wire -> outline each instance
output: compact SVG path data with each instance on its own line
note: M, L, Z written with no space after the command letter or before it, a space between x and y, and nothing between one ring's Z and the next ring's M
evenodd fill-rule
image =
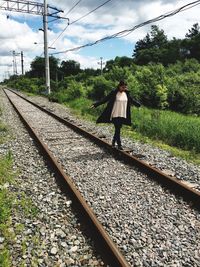
M79 0L66 14L67 15L79 4L82 0Z
M78 19L70 23L68 22L67 26L66 26L58 36L53 42L50 46L54 45L57 40L58 40L68 27L69 25L73 24L78 21L87 16L101 7L111 1L113 0L108 0L102 4L94 9L94 10L91 11Z
M69 21L68 19L68 24L67 25L63 30L58 36L52 43L50 46L53 46L55 43L60 37L68 27L69 25ZM82 0L79 0L65 15L65 16L69 14Z
M58 36L51 44L50 46L53 46L55 43L61 36L68 27L69 25L69 21L67 25L63 30Z
M95 42L90 43L76 47L66 50L58 52L52 53L51 55L66 53L71 51L75 51L85 47L96 45L97 43L105 41L110 39L117 38L121 38L128 35L137 29L144 26L164 19L168 17L173 16L178 13L194 7L200 4L200 0L198 0L185 5L177 9L164 14L159 16L155 18L144 22L137 25L130 29L121 31L114 34L100 39L95 41Z
M87 16L95 11L109 2L113 0L107 0L107 1L97 7L86 14L75 20L70 23L70 25L75 23L83 18Z

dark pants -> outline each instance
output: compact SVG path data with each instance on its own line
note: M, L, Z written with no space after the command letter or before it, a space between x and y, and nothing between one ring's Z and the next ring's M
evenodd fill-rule
M114 125L115 129L115 131L112 142L113 146L115 143L116 141L117 143L118 144L116 145L121 146L121 141L120 134L121 128L123 123L122 118L118 117L117 118L113 118L112 121Z

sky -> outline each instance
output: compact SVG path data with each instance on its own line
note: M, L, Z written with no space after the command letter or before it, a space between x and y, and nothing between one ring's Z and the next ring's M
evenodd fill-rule
M55 1L51 0L47 0L48 5L64 11L58 14L63 17L67 17L72 24L67 27L68 23L68 19L62 19L51 21L53 19L49 16L49 23L48 38L49 46L55 49L49 49L49 54L60 52L89 43L90 43L123 30L129 29L141 23L171 11L192 2L192 0L184 0L180 1L172 0L164 1L166 0L122 0L112 0L87 16L74 23L73 22L99 6L106 2L106 0L70 0L59 0ZM36 56L43 56L43 31L38 29L43 29L42 16L2 10L1 7L7 2L0 0L0 81L13 74L13 50L16 54L17 72L21 74L20 52L23 51L24 57L24 68L26 72L30 69L30 64ZM139 40L144 38L151 30L151 25L158 25L161 30L162 28L170 41L173 37L180 38L184 38L186 34L193 24L199 23L200 5L196 5L194 8L188 9L173 16L149 25L139 28L128 35L121 38L116 38L101 42L96 45L55 55L60 61L65 60L74 60L79 62L82 68L100 68L100 57L102 57L104 63L109 60L113 59L117 56L126 56L131 57L134 49L135 43ZM33 0L34 2L43 3L43 0ZM66 28L62 35L58 38L59 34Z

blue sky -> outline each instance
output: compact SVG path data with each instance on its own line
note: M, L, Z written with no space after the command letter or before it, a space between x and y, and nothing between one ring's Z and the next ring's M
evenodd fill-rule
M111 1L89 15L68 27L53 46L57 49L50 51L62 51L88 43L90 43L125 29L129 29L140 23L153 18L191 2L187 0L178 1L174 0L165 1L163 0L152 0L154 1L143 0L139 1L127 0L122 1L118 0L111 0ZM0 10L0 28L5 30L0 32L0 39L1 43L0 50L0 81L7 75L12 74L12 55L11 51L15 50L17 52L24 51L24 56L25 70L29 70L31 61L37 56L41 56L43 51L43 32L37 30L42 27L42 18L39 16L33 16L29 14L24 14ZM152 25L148 25L138 29L131 34L121 39L112 39L77 51L65 53L57 55L61 61L71 59L79 62L82 68L99 68L98 62L101 56L104 61L113 59L117 56L127 56L131 58L135 43L140 39L144 38L148 31L149 33ZM164 30L170 40L172 37L183 38L193 24L199 21L200 4L193 8L156 23L160 28ZM67 16L71 22L79 18L105 2L105 0L82 0ZM60 20L49 24L50 29L48 33L49 45L56 40L57 37L67 25L67 20ZM68 1L64 0L55 1L48 0L48 4L56 7L65 11L63 17L79 0ZM20 70L20 58L17 58L17 63ZM6 1L0 0L0 6ZM35 41L39 45L34 45ZM34 0L38 2L43 2L38 0Z
M125 40L118 39L116 40L108 40L104 42L97 44L93 46L88 47L81 49L80 48L79 54L84 56L101 57L108 59L114 58L117 56L126 56L131 57L133 52L134 44L132 44L128 42Z

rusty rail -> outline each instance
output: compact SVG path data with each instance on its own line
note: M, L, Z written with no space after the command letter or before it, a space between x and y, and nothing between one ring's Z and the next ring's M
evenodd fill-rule
M129 265L120 251L113 242L101 224L96 217L92 210L88 205L72 181L69 176L66 175L61 166L56 159L48 149L47 145L40 139L34 129L29 125L28 121L24 118L22 114L17 108L4 90L7 97L14 108L30 134L34 140L37 144L40 150L47 160L49 166L57 175L61 179L61 183L70 194L76 205L76 211L78 208L80 219L86 223L88 228L90 232L90 236L95 243L95 246L102 256L104 262L110 266L117 267L131 267ZM17 95L21 97L18 93Z

